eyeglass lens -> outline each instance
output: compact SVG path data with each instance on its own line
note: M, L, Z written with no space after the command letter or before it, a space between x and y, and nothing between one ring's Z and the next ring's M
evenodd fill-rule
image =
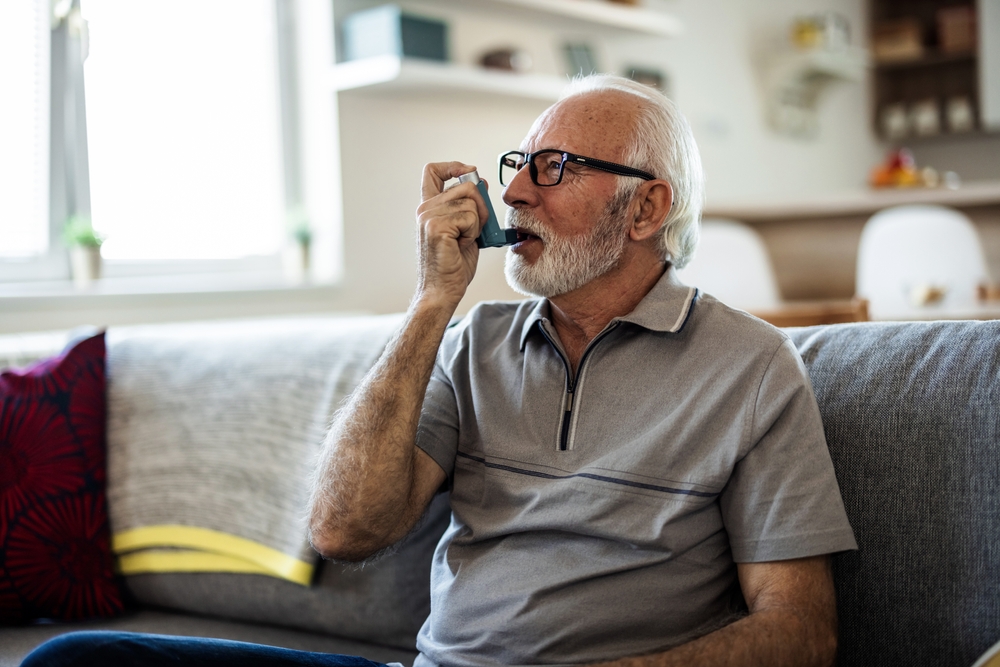
M524 156L518 153L511 152L503 155L500 159L499 177L501 185L506 185L510 184L516 174L523 167Z
M532 156L532 163L529 167L530 174L534 183L541 186L552 186L558 184L561 180L565 156L562 151L542 151ZM509 184L517 173L524 165L524 155L517 153L511 153L505 155L500 162L500 176L501 184Z

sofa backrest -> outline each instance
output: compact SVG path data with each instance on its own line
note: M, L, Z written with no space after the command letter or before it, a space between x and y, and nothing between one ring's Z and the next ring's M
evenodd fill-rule
M860 549L834 557L840 621L839 665L967 667L1000 638L1000 322L856 323L788 330L809 371L822 414L826 435L847 511Z
M307 482L331 414L371 367L403 317L399 314L367 317L306 317L114 327L108 331L108 494L112 528L129 592L143 605L229 619L282 626L412 650L417 632L429 612L429 571L433 550L449 519L447 497L438 497L421 525L396 552L364 567L318 561L309 587L275 576L245 572L214 556L253 555L250 547L301 556L301 563L314 564L319 557L307 546L305 520L309 491ZM143 544L129 548L120 535L155 528L164 539L175 539L176 527L210 530L230 541L214 543ZM181 547L214 557L190 572L181 560L135 560L133 554L159 556L165 545L175 557Z

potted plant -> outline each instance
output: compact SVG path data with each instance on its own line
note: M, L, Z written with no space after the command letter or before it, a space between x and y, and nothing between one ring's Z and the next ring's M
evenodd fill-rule
M286 251L286 272L289 278L297 283L308 279L310 263L310 249L312 237L312 231L307 217L303 209L299 208L289 212L287 216L287 225L290 243Z
M63 239L70 252L73 281L77 287L82 288L89 286L92 282L100 278L101 272L101 257L100 248L104 241L103 237L94 230L89 216L77 214L68 218L64 227Z

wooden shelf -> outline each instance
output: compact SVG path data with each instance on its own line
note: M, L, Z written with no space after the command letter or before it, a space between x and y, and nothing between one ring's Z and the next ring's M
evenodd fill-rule
M331 83L335 91L363 91L375 93L462 93L489 94L552 101L556 101L569 80L560 77L531 74L517 74L425 60L400 58L395 56L381 56L338 64L332 68Z
M819 122L817 106L821 90L830 84L839 81L857 82L863 79L869 63L868 53L863 49L853 47L840 50L819 49L804 51L793 51L779 54L768 63L765 80L768 102L767 108L770 122L775 129L783 134L799 137L813 137L818 131Z
M911 29L900 33L900 44L905 43L916 57L876 62L872 86L872 126L877 136L886 140L896 134L903 124L901 116L893 112L892 121L895 131L885 127L883 116L892 106L902 104L907 116L912 116L916 105L924 101L934 100L942 129L947 127L945 107L949 98L965 97L976 107L973 114L977 129L988 129L997 126L997 110L990 101L995 99L997 77L988 70L992 61L996 61L996 46L1000 37L1000 5L992 1L963 2L959 4L975 5L975 22L979 24L976 37L963 46L973 49L965 53L943 52L941 48L948 48L948 41L940 36L939 12L945 8L958 8L953 0L866 0L869 9L872 40L876 39L877 27L895 21L907 21ZM959 137L962 133L941 132L940 138ZM909 131L901 133L911 136L917 136L911 117ZM956 41L950 47L955 49L964 45Z
M771 63L772 69L780 72L785 79L809 79L819 76L824 76L851 81L857 81L863 78L870 59L866 50L854 47L848 49L835 51L818 49L809 51L799 51L783 54Z
M556 101L569 80L566 76L511 73L464 65L390 56L380 56L357 61L337 63L330 73L330 86L337 91L360 91L376 94L418 94L422 93L485 94L527 99ZM655 10L601 0L448 0L445 4L492 14L516 21L549 23L561 30L595 29L603 32L612 31L668 37L675 36L684 31L681 22L671 15Z
M974 64L977 56L973 53L965 53L967 54L943 55L932 55L923 57L918 59L907 60L875 61L875 67L881 71L892 70L913 69L960 63L965 63Z
M945 143L956 146L960 143L968 143L996 138L999 133L995 130L989 130L978 126L971 130L963 132L953 132L944 127L940 133L931 135L916 135L895 139L883 139L894 147L910 147L932 145L936 143Z
M869 214L890 206L914 204L934 204L958 207L1000 205L1000 181L969 182L957 189L935 188L918 188L867 190L777 202L769 201L720 202L706 206L705 217L720 217L733 218L749 223L774 220L802 219L864 214Z

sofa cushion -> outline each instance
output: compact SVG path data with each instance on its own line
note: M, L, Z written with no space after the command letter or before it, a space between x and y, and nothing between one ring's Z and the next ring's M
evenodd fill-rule
M449 498L443 493L434 499L419 527L400 546L397 551L363 567L322 562L316 585L307 588L276 578L250 574L192 573L139 574L127 577L128 585L138 599L149 605L207 615L287 627L413 650L416 634L429 612L430 565L434 549L450 518Z
M81 341L63 354L34 364L23 370L0 373L0 620L15 622L36 618L76 619L111 616L123 610L123 593L114 573L105 496L105 337L101 334Z
M860 549L834 558L840 621L840 665L968 666L1000 637L1000 399L1000 322L938 322L934 323L873 323L817 327L789 331L810 373L845 503Z
M178 527L233 536L312 563L319 558L307 543L305 523L310 476L332 412L369 370L400 323L402 315L362 317L304 317L111 328L109 332L109 494L115 545L131 589L140 603L209 615L294 627L411 648L429 606L430 556L447 520L447 499L440 500L424 525L396 555L354 572L325 562L310 589L308 576L284 580L232 567L233 557L252 558L238 546L220 563L217 545L203 544L194 569L185 554L160 549L149 559L150 547L181 546L190 551L192 544L144 544L139 552L131 537L154 528L168 538Z
M176 571L251 572L276 576L308 586L318 557L305 538L310 476L332 412L366 374L401 321L401 315L361 317L307 317L172 324L111 328L108 332L108 493L115 550L124 573Z

